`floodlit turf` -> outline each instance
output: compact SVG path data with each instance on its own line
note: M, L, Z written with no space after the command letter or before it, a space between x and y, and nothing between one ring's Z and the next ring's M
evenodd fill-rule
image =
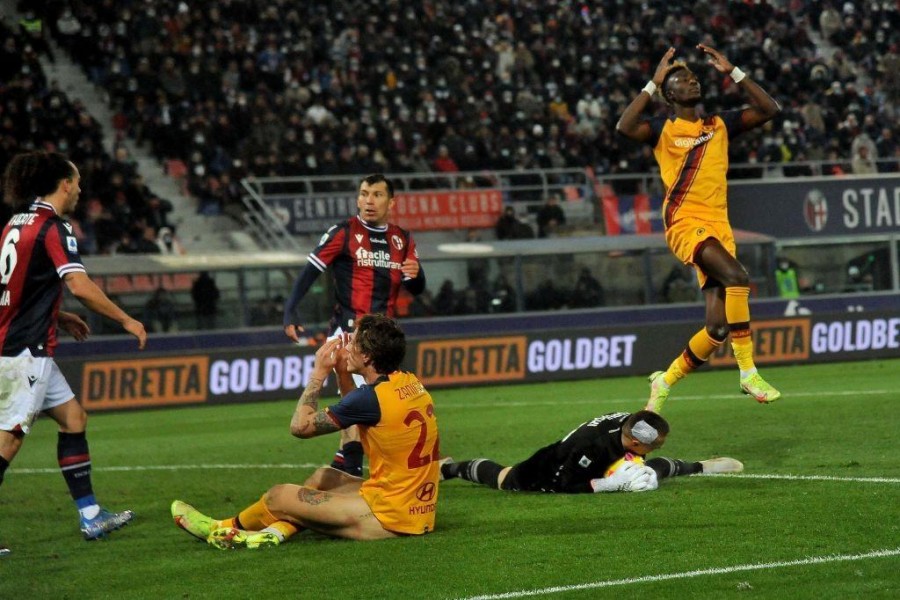
M111 510L134 509L136 520L104 542L82 542L75 513L55 464L55 428L50 421L39 422L0 488L0 540L13 548L13 554L0 560L0 598L458 598L556 588L553 597L748 598L889 598L900 588L900 360L763 369L763 373L785 396L767 407L739 394L735 371L700 372L676 387L664 411L673 429L661 455L697 460L721 454L736 457L747 465L743 476L681 478L665 481L656 493L561 496L500 493L459 480L442 485L435 533L429 536L360 544L303 534L282 547L263 551L217 551L188 536L171 522L168 504L178 497L217 517L229 516L255 500L273 483L303 481L314 465L329 461L338 439L294 440L287 429L295 401L94 415L89 426L96 494ZM485 457L510 464L562 436L584 421L607 412L636 410L642 406L648 386L642 377L435 391L443 452L459 459Z

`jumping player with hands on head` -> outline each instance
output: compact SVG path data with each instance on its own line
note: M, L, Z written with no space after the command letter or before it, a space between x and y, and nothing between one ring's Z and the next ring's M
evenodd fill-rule
M297 306L320 274L330 266L333 274L336 300L331 325L332 335L352 331L356 320L368 313L381 313L393 318L401 285L414 296L424 291L426 283L424 271L420 266L415 242L410 232L389 222L390 213L395 204L393 183L381 173L364 177L359 186L357 202L358 215L332 226L322 237L318 245L308 256L308 263L295 282L292 293L285 304L283 324L285 334L296 343L305 330L297 313ZM331 466L356 476L361 476L363 452L356 427L341 431L341 447ZM363 382L355 378L358 386Z
M625 109L617 125L617 130L628 138L652 145L666 191L663 208L666 243L678 259L695 268L706 303L706 326L695 334L679 357L664 371L657 371L650 376L651 392L646 408L658 412L669 395L671 386L706 362L729 335L740 372L739 389L764 404L779 399L782 394L761 377L754 364L749 309L750 278L745 268L736 258L736 245L727 212L727 192L728 148L730 139L745 131L761 126L779 114L780 106L762 88L718 51L701 43L697 47L709 58L708 62L719 72L730 77L748 96L749 104L746 108L701 116L697 109L703 98L700 82L684 62L674 61L675 48L668 48L651 80ZM673 110L671 116L640 119L657 91Z

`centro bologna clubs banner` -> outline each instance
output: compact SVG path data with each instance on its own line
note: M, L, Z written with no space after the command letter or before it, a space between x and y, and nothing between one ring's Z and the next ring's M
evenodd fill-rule
M502 193L495 189L474 189L467 190L396 193L395 206L390 221L413 231L493 227L503 210ZM266 201L283 222L289 231L296 234L307 233L321 233L334 224L357 214L356 197L349 195L309 195L300 197L267 197Z

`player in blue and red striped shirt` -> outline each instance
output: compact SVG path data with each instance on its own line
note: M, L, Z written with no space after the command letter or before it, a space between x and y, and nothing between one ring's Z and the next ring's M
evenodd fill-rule
M387 221L395 202L393 183L381 173L366 176L361 182L357 199L358 215L332 226L322 237L318 245L308 256L308 264L295 282L291 296L285 304L283 326L287 336L297 343L304 329L296 312L297 306L320 274L330 266L333 274L336 302L330 325L333 333L351 332L356 319L367 313L381 313L394 318L401 285L414 296L425 290L425 274L420 265L415 242L410 232ZM362 448L356 428L342 430L341 448L331 466L358 476L362 474Z
M146 341L145 327L116 305L89 278L81 261L72 226L61 217L74 211L80 191L80 175L77 168L61 154L37 151L16 156L8 165L5 174L5 200L16 204L16 212L3 229L0 245L0 482L39 413L44 412L59 424L58 462L81 517L81 530L87 540L95 539L125 524L133 518L131 510L113 514L101 508L94 497L91 481L91 462L85 431L87 416L53 359L59 327L79 341L86 339L90 333L89 327L78 315L60 310L63 296L62 282L87 309L120 323L126 331L137 338L142 350Z

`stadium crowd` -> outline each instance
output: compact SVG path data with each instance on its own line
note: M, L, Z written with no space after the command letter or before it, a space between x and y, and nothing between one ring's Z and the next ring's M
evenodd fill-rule
M644 83L670 43L689 61L701 60L694 48L699 41L714 45L767 87L785 108L772 126L732 144L732 162L788 163L806 160L834 160L834 169L848 170L859 146L866 146L869 159L897 158L897 99L900 86L898 8L894 2L734 2L702 0L694 3L600 1L582 4L558 0L494 0L295 3L284 0L216 0L195 4L177 0L46 0L44 8L49 27L98 85L106 89L117 116L114 126L149 144L158 159L178 158L188 164L192 191L209 204L226 204L243 175L315 175L593 166L599 173L643 171L653 167L650 154L615 135L614 124L624 105ZM708 109L731 108L745 101L733 83L700 66ZM818 30L836 51L823 53L810 38ZM896 170L896 162L879 164L882 170Z
M27 13L18 31L3 29L0 162L25 147L53 146L82 165L85 193L76 218L85 253L167 250L158 239L172 204L148 191L124 147L110 156L101 149L101 129L78 99L70 99L41 71L38 52L54 60L45 38L51 36L81 65L92 82L107 92L117 132L145 145L160 161L187 165L188 188L204 211L219 212L239 203L239 181L244 176L357 174L361 173L593 167L598 174L654 170L651 153L614 134L614 122L670 43L695 66L704 83L708 111L738 106L744 101L735 84L701 64L693 46L702 41L714 44L765 86L785 108L772 125L733 142L731 163L780 164L787 175L809 173L809 167L792 163L826 160L825 172L897 171L897 106L900 93L900 13L892 2L749 2L701 1L693 4L650 2L469 1L296 3L283 0L214 0L197 4L174 0L47 0L19 4ZM813 30L827 40L831 53L811 41Z
M5 168L13 156L26 150L41 149L63 152L80 167L82 199L71 219L83 254L168 252L162 239L172 240L172 228L166 217L173 207L170 202L154 194L147 188L126 149L119 146L111 156L104 148L102 128L80 100L70 98L54 81L50 81L40 63L37 51L40 47L27 32L14 30L6 24L0 24L0 83L0 165ZM3 224L12 213L12 206L1 202Z

